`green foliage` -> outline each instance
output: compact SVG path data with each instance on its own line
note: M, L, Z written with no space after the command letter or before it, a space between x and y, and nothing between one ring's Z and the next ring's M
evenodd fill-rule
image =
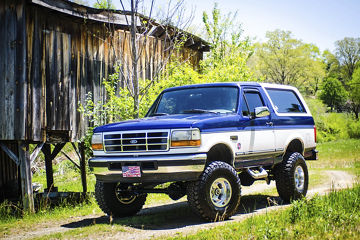
M335 108L339 108L344 103L347 96L347 94L343 86L339 80L335 78L330 77L325 79L322 86L322 90L320 93L320 99L331 108L332 112Z
M352 76L352 79L349 84L349 94L351 109L354 112L356 119L359 119L360 105L360 67L356 69Z
M229 13L226 15L222 15L221 12L216 3L215 4L212 12L211 19L205 11L203 14L203 22L205 26L206 34L206 39L211 43L211 51L207 55L204 61L201 62L201 69L205 82L219 82L242 81L249 81L252 76L252 73L247 65L247 61L253 52L253 46L248 38L243 39L242 34L243 31L240 24L236 22L237 13Z
M308 98L306 101L314 118L317 129L317 142L325 142L332 141L340 139L357 138L360 134L360 127L358 127L359 123L355 120L348 114L344 113L327 113L324 104L320 100Z
M336 41L335 43L336 49L336 56L342 67L342 76L341 76L345 84L346 84L347 81L350 81L355 70L359 65L360 61L360 38L356 38L346 37L344 39Z
M115 5L112 2L112 0L96 0L96 1L93 6L95 7L93 8L104 9L115 9Z
M358 121L353 121L348 124L348 133L350 138L360 138L360 122Z
M292 38L292 35L290 31L275 30L267 32L266 37L268 40L264 43L257 45L253 62L252 68L258 78L264 77L268 81L281 84L293 85L310 94L314 94L318 90L318 86L325 74L324 70L325 66L320 57L320 50L314 45L310 44L306 44L299 40Z

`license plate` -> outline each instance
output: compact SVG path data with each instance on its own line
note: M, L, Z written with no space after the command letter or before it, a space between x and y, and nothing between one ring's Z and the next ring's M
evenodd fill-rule
M124 166L123 165L122 170L123 177L141 177L141 171L140 166Z

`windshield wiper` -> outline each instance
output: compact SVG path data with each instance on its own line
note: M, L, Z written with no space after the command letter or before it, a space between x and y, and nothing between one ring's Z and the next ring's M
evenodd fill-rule
M170 115L167 113L155 113L150 116L161 116Z
M202 109L190 109L188 110L184 110L183 113L216 113L214 112Z

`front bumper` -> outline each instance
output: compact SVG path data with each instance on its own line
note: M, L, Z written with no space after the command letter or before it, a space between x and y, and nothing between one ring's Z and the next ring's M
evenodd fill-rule
M196 180L200 175L204 169L205 164L207 157L207 153L198 153L196 154L187 154L165 155L139 156L116 156L94 157L89 160L89 166L94 172L98 181L107 182L124 182L135 183L152 182L156 183L174 181L189 181ZM141 172L141 177L123 177L122 170L122 166L140 166Z

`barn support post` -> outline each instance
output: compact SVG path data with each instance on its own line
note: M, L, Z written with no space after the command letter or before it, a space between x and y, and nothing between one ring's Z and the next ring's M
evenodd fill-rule
M44 153L45 157L45 164L47 183L47 188L43 190L46 192L57 192L58 189L54 185L53 171L52 162L53 160L61 150L64 147L65 143L60 143L56 144L52 152L51 151L51 144L47 143L45 143L42 148L42 152Z
M44 144L42 150L44 154L45 160L45 168L46 172L47 188L43 190L46 192L57 191L56 187L54 187L53 170L52 166L51 151L51 145L49 144Z
M84 142L82 142L78 144L80 153L80 164L81 176L83 191L85 193L87 192L87 188L86 171L86 163L85 150L85 146Z
M34 213L35 212L34 205L33 191L32 184L32 178L30 162L29 148L29 144L23 141L19 141L18 144L19 161L20 165L21 188L22 195L22 199L24 210Z

